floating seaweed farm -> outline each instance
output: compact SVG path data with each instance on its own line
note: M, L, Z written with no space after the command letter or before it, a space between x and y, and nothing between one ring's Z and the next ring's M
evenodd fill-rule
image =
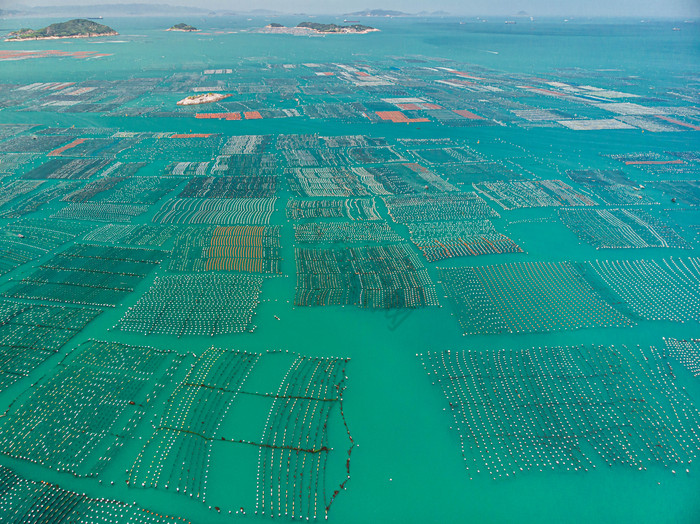
M498 213L488 206L485 201L474 192L458 193L399 196L388 196L383 198L391 216L396 223L407 223L421 221L430 221L476 219L498 217Z
M700 322L700 258L670 258L658 260L604 260L592 262L580 269L580 273L593 287L606 291L616 303L623 305L640 318L650 320L663 320L679 322L688 321Z
M664 223L640 209L577 209L565 208L559 210L559 217L566 226L576 233L579 238L599 249L624 248L641 248L656 247L689 248L688 243L673 229Z
M157 266L164 256L161 251L138 248L111 247L83 244L78 244L50 259L6 292L8 297L51 301L107 307L115 307L131 292L137 284Z
M346 218L352 220L381 220L381 217L376 207L376 200L372 198L325 199L321 200L315 199L297 199L291 198L287 201L286 212L287 218L294 220L325 218Z
M139 301L130 309L120 321L119 328L124 331L132 331L146 335L156 333L183 336L203 335L212 336L219 334L253 331L255 327L252 322L262 285L262 278L252 276L211 274L213 275L189 275L157 277L153 285Z
M212 199L182 198L166 201L153 218L153 223L168 224L216 224L220 225L241 224L268 224L275 207L276 198L246 198Z
M475 183L474 188L488 198L499 204L502 208L507 210L519 208L536 207L571 206L593 206L598 204L588 196L575 190L570 186L559 180L543 180L537 181L491 182Z
M521 248L505 235L497 232L492 222L486 219L481 220L430 222L412 222L407 224L410 231L411 240L421 251L430 262L461 256L471 256L489 254L516 253L523 252Z
M219 489L207 480L217 461L237 453L256 458L257 466L246 469L242 460L240 471L247 483L255 483L255 509L263 515L313 519L326 516L339 490L344 487L349 477L349 460L354 443L345 423L342 404L347 359L306 357L283 352L253 353L210 348L198 357L186 377L177 386L152 424L155 429L130 468L128 485L138 488L163 489L212 504L230 505L230 499L239 500L242 495ZM328 426L340 424L348 431L346 451L328 441ZM243 420L237 407L251 403L268 414L256 422ZM345 473L335 480L327 478L326 471L332 463L345 465ZM274 378L264 376L257 370L267 365L274 365L279 382L274 386ZM262 384L263 389L251 390L246 386L252 382ZM339 486L333 493L329 493L329 484ZM330 416L334 412L342 417L342 421Z
M175 271L242 271L256 273L281 273L280 226L210 226L202 228L191 227L180 232L176 238L173 249L170 270Z
M530 471L587 471L602 465L626 465L636 470L643 470L656 463L668 468L685 468L696 459L700 436L700 413L677 385L659 353L653 348L644 352L603 346L573 346L521 350L475 351L471 350L431 352L419 356L431 380L441 388L449 406L462 447L462 453L470 478L480 474L500 478L518 476Z
M2 357L0 368L0 392L30 373L34 369L50 357L75 336L92 320L102 312L97 309L65 307L31 304L2 300L0 304L0 350Z
M93 498L85 494L62 489L57 485L42 481L32 481L20 476L14 470L0 465L0 514L5 522L16 524L38 521L49 522L77 522L81 523L98 522L131 522L137 524L176 524L188 522L182 518L164 516L145 509L137 505L103 498Z
M375 221L373 222L332 222L318 223L310 222L295 225L295 239L298 243L307 244L340 243L344 244L385 243L401 242L403 238L393 231L387 222Z
M447 292L455 313L465 334L536 333L597 327L630 326L634 323L606 301L602 292L598 292L582 275L576 266L567 262L554 263L540 262L521 262L491 266L456 268L439 268L439 273L443 286Z
M405 244L329 249L311 249L297 248L295 253L297 269L297 283L295 304L302 306L333 305L354 305L367 308L414 308L438 304L436 292L427 272L418 259Z
M0 453L78 476L98 476L106 468L121 446L143 418L147 402L155 400L159 390L157 380L171 372L181 363L181 358L173 352L109 342L91 340L62 362L59 371L35 388L26 390L10 409L0 424Z
M670 338L665 338L665 355L678 361L695 377L700 377L700 340L681 340Z

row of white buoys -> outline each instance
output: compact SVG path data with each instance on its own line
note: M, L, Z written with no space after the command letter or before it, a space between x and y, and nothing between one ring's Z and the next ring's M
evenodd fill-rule
M640 471L654 462L667 467L692 463L700 447L700 413L673 383L656 352L642 360L641 352L594 346L590 347L560 347L505 351L448 351L418 355L432 380L441 387L447 399L462 445L462 453L470 471L487 472L495 478L508 477L526 470L555 470L578 471L595 467L596 457L608 465L624 464Z
M394 222L403 223L430 221L455 220L490 218L499 216L483 199L474 192L451 192L447 193L421 194L386 196L383 199Z

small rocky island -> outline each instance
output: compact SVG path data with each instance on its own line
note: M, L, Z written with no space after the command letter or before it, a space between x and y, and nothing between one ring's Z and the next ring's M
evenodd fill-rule
M191 32L198 31L200 30L195 27L184 23L179 23L175 25L166 30L169 31L174 31Z
M372 27L359 24L346 25L328 24L324 24L312 22L301 22L295 27L287 27L278 23L271 23L258 32L270 33L304 35L315 34L364 34L379 31L378 29Z
M119 35L116 31L108 26L85 19L74 19L66 22L52 24L41 29L36 30L28 28L24 28L10 33L5 41L41 40L48 39L75 38L81 38Z
M210 103L217 102L221 100L231 96L230 94L211 93L189 96L177 102L176 105L184 106L189 105L194 105Z

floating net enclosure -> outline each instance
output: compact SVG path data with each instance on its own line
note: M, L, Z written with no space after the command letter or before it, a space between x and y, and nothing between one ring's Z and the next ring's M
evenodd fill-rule
M60 370L38 386L27 391L10 407L0 426L0 453L71 473L76 476L97 476L108 466L114 455L134 430L145 413L147 403L154 400L158 391L163 388L157 382L161 376L169 376L181 362L181 358L172 352L145 347L93 340L86 343L76 350L74 358L62 362Z
M239 271L281 274L280 226L211 226L206 228L190 228L181 232L176 238L169 270L178 271Z
M77 244L50 259L10 289L5 295L12 297L56 301L70 303L113 307L122 301L147 274L151 272L163 257L163 252L140 248L111 247L83 244Z
M700 258L670 258L657 261L651 260L595 261L582 266L579 271L597 289L607 289L611 299L629 309L635 315L648 320L663 320L680 322L687 321L700 321Z
M190 275L157 277L153 285L137 303L129 309L119 323L120 330L150 334L157 333L181 336L188 335L213 335L251 331L256 327L252 323L254 312L258 304L263 278L244 275L213 275Z
M509 238L501 233L497 232L492 222L486 219L481 220L430 222L413 222L407 224L410 232L411 241L422 251L427 260L431 262L453 257L522 252L522 249Z
M321 218L347 218L351 220L381 220L381 216L376 208L376 202L374 198L368 199L355 198L343 199L325 199L321 200L301 199L290 198L287 202L286 209L287 218L294 220Z
M304 306L327 305L353 305L370 308L414 308L438 304L434 286L425 269L412 251L403 244L394 245L315 250L300 248L296 249L297 282L295 298L295 305Z
M680 467L695 460L700 444L700 413L675 383L674 378L656 350L645 352L601 346L578 346L492 351L463 350L425 353L419 356L431 380L441 388L453 417L469 475L488 474L494 478L509 477L531 470L578 471L596 467L602 462L610 466L626 465L640 471L657 463L667 468Z
M606 302L601 294L581 274L573 264L566 262L553 263L545 262L520 262L511 264L458 268L438 268L440 278L454 308L455 313L465 334L526 333L555 331L597 327L619 327L632 325L632 321Z
M0 392L22 378L28 376L30 372L55 353L102 311L95 309L62 307L22 303L4 300L0 304Z
M657 247L690 248L687 242L672 228L642 210L624 209L560 209L559 214L561 221L581 239L598 249L621 248L640 248Z
M0 465L0 520L9 524L23 524L31 522L66 522L80 524L127 522L137 524L165 524L186 523L184 519L160 515L133 504L102 498L92 498L84 494L63 489L56 485L43 481L32 481L21 477L11 469Z

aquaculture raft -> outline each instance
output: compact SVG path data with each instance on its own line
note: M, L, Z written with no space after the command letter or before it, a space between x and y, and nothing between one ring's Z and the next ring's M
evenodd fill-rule
M586 347L578 346L491 351L463 350L425 353L419 356L431 380L442 389L455 422L469 476L486 473L494 478L509 477L530 470L578 471L596 467L601 461L610 466L625 465L641 470L657 463L667 468L680 467L695 460L700 444L700 413L676 384L673 376L655 348L645 352L601 346Z
M253 330L252 320L258 301L263 279L253 276L213 274L209 275L189 275L157 277L153 285L137 303L124 315L119 324L121 330L149 334L157 333L181 336L202 335L210 336L227 333L234 333Z

